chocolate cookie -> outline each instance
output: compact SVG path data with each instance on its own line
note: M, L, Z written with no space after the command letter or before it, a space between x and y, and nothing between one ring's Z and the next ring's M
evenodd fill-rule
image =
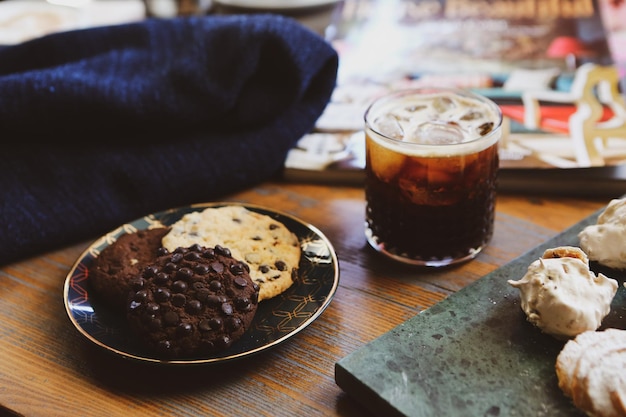
M147 266L141 275L132 282L133 292L128 305L127 317L130 328L139 335L149 348L161 356L169 359L202 355L224 350L241 337L250 325L258 306L259 286L253 282L249 275L249 268L245 263L232 257L229 249L219 246L212 248L193 245L187 248L180 247L171 252L164 248L160 249L161 254L154 263Z
M130 281L140 274L144 267L155 260L157 256L157 249L161 247L161 239L170 229L166 227L162 227L120 235L115 242L105 248L94 261L93 265L89 270L89 281L94 291L95 295L100 297L106 304L116 311L125 314L130 289Z

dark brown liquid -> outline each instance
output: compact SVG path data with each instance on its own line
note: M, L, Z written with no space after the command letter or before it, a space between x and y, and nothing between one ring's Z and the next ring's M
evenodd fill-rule
M478 154L445 158L430 158L408 157L403 159L393 175L383 181L372 171L371 156L368 145L366 190L367 210L366 216L368 227L378 244L384 246L385 251L398 256L426 261L464 258L482 247L491 239L493 232L496 178L498 165L497 143Z

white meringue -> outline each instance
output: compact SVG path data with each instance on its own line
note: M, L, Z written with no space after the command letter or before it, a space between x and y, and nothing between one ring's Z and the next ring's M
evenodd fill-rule
M588 330L597 330L600 326L602 321L610 311L610 305L617 291L618 284L616 280L609 278L602 274L595 275L584 261L578 257L542 257L531 264L523 278L518 281L509 280L508 283L520 290L521 308L526 314L528 321L546 333L560 339L570 338Z
M626 269L626 198L612 200L598 218L597 223L586 227L578 234L581 248L586 252L590 260L595 261L610 268L619 269Z

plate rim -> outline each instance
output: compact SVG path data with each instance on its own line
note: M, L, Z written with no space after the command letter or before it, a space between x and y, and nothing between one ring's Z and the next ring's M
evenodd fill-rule
M173 365L205 365L228 362L254 355L272 348L295 336L311 324L324 312L331 302L339 286L340 270L338 258L333 245L326 235L317 227L289 213L253 203L230 201L220 201L189 204L154 212L124 223L93 240L80 254L70 268L64 280L63 293L63 300L66 314L75 329L85 338L94 345L108 352L126 359L149 363ZM162 359L154 357L148 357L124 351L108 345L89 332L78 322L74 316L69 297L70 288L75 271L80 267L93 248L104 243L105 238L112 236L117 239L121 234L129 233L124 227L134 228L135 224L150 217L161 218L168 214L186 211L191 212L213 207L234 206L240 206L253 210L286 218L300 225L314 233L325 245L329 252L333 267L333 283L327 294L324 294L325 299L309 317L295 328L277 339L245 351L226 356L213 357L196 359ZM302 244L301 237L298 237ZM149 227L138 229L142 230Z

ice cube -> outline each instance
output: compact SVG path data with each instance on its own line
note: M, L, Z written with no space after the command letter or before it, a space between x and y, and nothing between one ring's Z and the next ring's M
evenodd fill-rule
M413 182L409 180L405 179L400 179L398 183L403 196L414 204L419 205L431 205L429 202L429 191L427 187L423 186L419 186Z
M479 111L474 110L470 110L460 118L460 120L465 121L469 121L482 119L486 119L487 117Z
M409 113L413 113L424 110L428 108L426 105L422 104L414 104L405 108L404 110Z
M455 103L454 102L451 98L447 97L435 97L432 103L433 107L436 111L440 113L444 113L449 110L453 109L455 107Z
M429 186L443 186L449 188L454 188L456 184L462 183L463 179L465 161L463 156L457 156L459 157L443 158L429 158L427 177Z
M403 165L402 170L398 173L398 177L400 177L407 181L413 183L417 186L426 186L428 183L428 165L430 158L415 158L407 157L407 158Z
M374 126L378 131L378 132L387 137L394 139L402 140L404 133L403 129L400 123L397 118L389 114L385 114L377 118L374 122Z
M423 144L437 144L442 145L459 143L463 142L464 136L464 132L458 125L453 122L442 122L430 121L416 125L406 132L404 141Z
M478 131L481 136L484 136L491 132L493 130L494 124L493 122L485 122L478 127Z
M403 179L400 179L398 184L404 197L417 205L440 206L452 205L459 202L462 197L463 199L464 191L453 188L454 189L448 189L444 187L434 187L430 185L424 186L420 186L411 181Z

